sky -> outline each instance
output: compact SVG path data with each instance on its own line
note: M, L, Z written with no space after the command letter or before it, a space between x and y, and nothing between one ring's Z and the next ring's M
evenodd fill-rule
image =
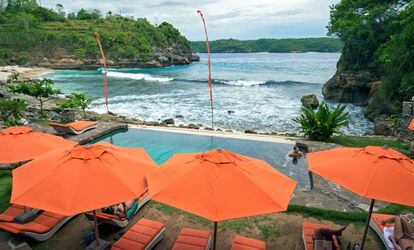
M75 12L82 8L89 9L98 9L104 14L110 11L114 13L136 17L145 17L154 24L159 24L164 21L171 23L184 35L190 40L203 40L204 36L201 24L200 18L195 12L200 9L205 15L210 40L232 38L245 40L263 38L286 38L317 37L326 36L326 26L329 21L329 6L336 4L339 0L216 0L152 0L148 1L140 0L73 0L69 1L49 0L40 0L42 6L56 9L56 4L63 4L65 13Z

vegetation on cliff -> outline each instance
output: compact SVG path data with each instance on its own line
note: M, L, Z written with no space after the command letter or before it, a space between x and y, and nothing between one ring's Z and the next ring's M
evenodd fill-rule
M369 77L376 84L366 83L365 88L369 90L366 95L368 106L368 117L372 118L384 113L391 113L399 111L402 101L410 99L414 94L414 0L391 0L387 1L377 0L342 0L341 2L331 7L331 19L328 27L329 33L338 36L344 43L343 53L338 66L338 73L345 72L359 72L366 71L370 73ZM362 86L352 86L358 89Z
M241 53L264 52L284 53L287 52L340 52L344 44L339 39L333 38L301 38L299 39L269 39L247 40L227 39L211 41L210 46L211 52L216 53ZM194 51L199 52L206 52L205 41L195 41L190 43Z
M191 47L189 41L175 28L171 24L164 22L157 26L150 23L144 18L135 19L131 17L126 17L108 12L104 18L98 10L89 11L82 9L76 13L65 14L62 5L58 4L56 11L38 6L35 0L0 0L0 64L36 64L45 58L52 59L70 58L74 60L81 60L89 59L98 64L99 53L93 32L99 32L103 47L109 60L116 64L120 61L126 61L134 63L142 63L151 60L158 60L157 56L166 56L167 65L170 56L165 54L181 53L184 57L191 58Z

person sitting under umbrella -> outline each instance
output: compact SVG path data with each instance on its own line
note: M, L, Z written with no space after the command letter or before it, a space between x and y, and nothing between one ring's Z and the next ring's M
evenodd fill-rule
M104 213L106 213L116 215L120 217L127 217L127 212L132 206L134 202L134 200L129 200L122 203L110 206L103 209L102 209Z
M333 241L333 236L334 236L338 237L342 235L343 231L348 227L346 226L344 226L338 229L324 228L322 228L317 229L314 231L313 238L314 240ZM317 249L316 247L315 249Z
M392 247L392 249L401 250L414 250L414 234L412 229L409 223L409 219L405 216L397 216L381 221L384 226L384 236L389 247ZM388 224L394 224L391 226Z

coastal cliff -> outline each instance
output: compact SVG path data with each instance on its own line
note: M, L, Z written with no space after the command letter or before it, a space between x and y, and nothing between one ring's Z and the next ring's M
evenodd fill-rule
M379 116L384 115L388 116L399 112L400 108L398 101L399 100L387 98L381 90L385 77L384 73L379 69L374 67L358 70L348 70L344 65L344 54L337 63L337 70L334 76L323 85L322 92L326 100L341 103L352 103L357 105L366 106L364 114L369 120L374 121Z
M328 26L329 34L339 37L344 44L342 54L337 66L337 70L334 76L324 84L322 92L326 100L345 103L352 103L365 106L365 116L375 123L375 133L386 134L378 129L379 125L390 128L395 126L396 120L402 120L401 113L404 101L410 101L414 94L414 56L412 42L414 38L414 30L412 25L414 18L414 2L409 0L397 1L380 1L373 3L361 0L342 0L331 8L330 22ZM392 129L387 129L389 135Z
M144 18L126 17L108 12L105 17L97 10L88 11L83 9L76 13L67 14L61 10L56 11L39 6L35 1L25 0L9 1L4 6L0 1L0 65L13 65L45 67L55 69L94 69L102 67L101 58L94 35L95 32L99 33L109 68L160 67L188 64L197 59L192 53L190 42L171 24L164 22L158 25L153 25Z

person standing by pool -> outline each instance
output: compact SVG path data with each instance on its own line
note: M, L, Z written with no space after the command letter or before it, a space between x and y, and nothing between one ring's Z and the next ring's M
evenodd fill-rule
M292 163L296 165L298 161L298 159L300 159L303 155L303 153L298 149L300 148L296 145L295 145L292 150L288 153L288 156L292 158Z

